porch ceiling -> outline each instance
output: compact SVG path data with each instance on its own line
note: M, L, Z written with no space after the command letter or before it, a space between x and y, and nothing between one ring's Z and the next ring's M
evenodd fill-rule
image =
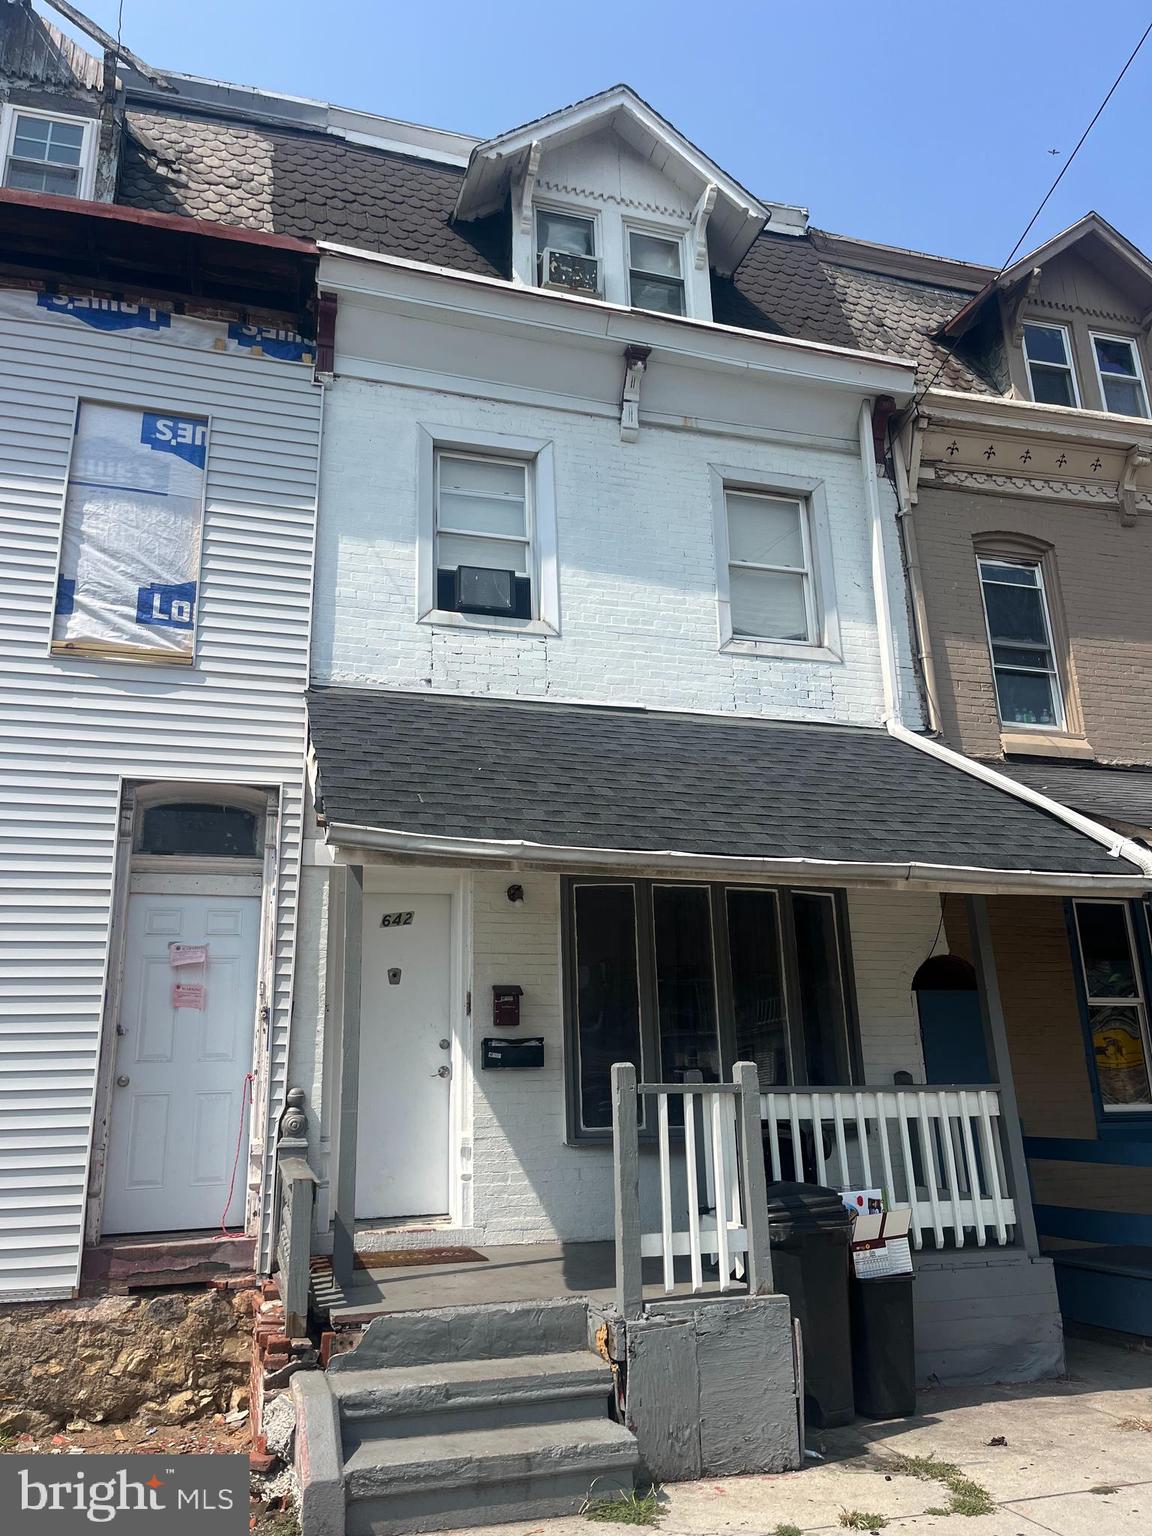
M1150 882L1131 864L1046 812L889 736L884 730L596 707L327 687L308 692L318 794L331 842L439 857L595 866L673 865L687 875L722 865L784 878L807 868L811 878L910 880L923 884L1056 889L1094 883L1145 888Z

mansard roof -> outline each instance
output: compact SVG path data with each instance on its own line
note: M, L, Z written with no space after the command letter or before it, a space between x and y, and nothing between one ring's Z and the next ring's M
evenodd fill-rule
M454 218L466 168L357 142L334 133L268 123L248 114L193 110L166 99L137 97L129 109L127 137L122 157L119 200L133 206L332 242L491 277L510 277L510 222L504 210L468 222ZM998 393L976 364L935 339L941 327L986 280L990 270L873 248L810 229L800 234L774 234L770 220L731 276L713 279L714 317L722 323L836 345L888 351L915 359L925 371L943 365L942 385L971 392Z

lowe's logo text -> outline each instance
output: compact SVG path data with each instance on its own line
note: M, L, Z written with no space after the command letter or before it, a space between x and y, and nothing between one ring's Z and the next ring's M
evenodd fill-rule
M119 331L129 329L143 329L153 331L171 328L171 316L168 312L132 303L91 297L38 293L36 297L37 306L51 312L70 315L94 328L106 331Z
M207 423L200 419L171 417L147 412L143 414L140 441L155 451L173 453L200 469L204 469L207 437Z
M196 590L196 582L175 584L155 584L139 587L137 597L136 622L141 625L190 630L194 625Z

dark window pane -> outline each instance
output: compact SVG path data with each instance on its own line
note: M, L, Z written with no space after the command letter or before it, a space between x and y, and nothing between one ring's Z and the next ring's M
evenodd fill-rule
M1147 1054L1141 1026L1141 1010L1131 1006L1095 1007L1089 1010L1093 1047L1102 1102L1111 1106L1152 1104Z
M1031 366L1030 371L1033 399L1038 403L1072 406L1076 404L1071 375L1067 370L1036 366Z
M1137 372L1131 343L1124 341L1107 340L1098 337L1094 342L1100 367L1103 372L1135 377Z
M1013 641L1047 646L1048 638L1041 593L1038 588L1001 585L986 581L983 588L991 637L993 641Z
M1068 361L1066 352L1064 331L1053 327L1036 325L1025 325L1024 332L1026 349L1029 361L1064 364Z
M990 561L980 561L981 576L985 580L1028 587L1035 587L1039 586L1037 567L1030 565L1015 565Z
M1020 645L999 643L993 646L993 659L996 664L1013 668L1032 669L1043 671L1050 671L1052 665L1051 656L1047 649L1034 649Z
M995 676L1000 716L1003 722L1033 725L1055 725L1059 723L1051 677L1042 673L1016 672L997 667Z
M833 897L812 893L797 893L792 897L803 1034L809 1082L816 1087L846 1083L850 1074L847 1053L845 1005L839 959L835 906Z
M775 892L733 887L726 892L728 935L732 980L736 1060L756 1062L760 1087L766 1089L790 1082L787 1051L785 1008L781 976L778 919Z
M537 251L551 249L576 255L589 256L594 255L594 222L577 217L540 210L537 214Z
M65 196L75 195L77 191L79 171L45 165L34 165L28 162L10 159L4 185L13 189L47 193L52 195Z
M628 1060L641 1069L639 1005L636 948L636 906L633 886L577 886L573 892L575 919L575 953L581 1125L589 1129L611 1128L611 1065Z
M138 852L147 854L251 857L257 856L257 831L259 818L256 812L226 805L193 803L151 806L143 811Z
M705 1081L719 1081L720 1073L709 890L704 886L654 886L652 892L655 960L662 1081L683 1082L686 1072L699 1070Z
M1113 413L1135 416L1147 416L1147 410L1142 386L1138 380L1126 380L1104 375L1103 386L1106 408Z
M1090 998L1134 997L1139 995L1124 906L1118 902L1104 903L1077 903L1075 909L1084 969L1086 991Z
M631 273L631 307L678 315L684 314L684 287L682 281L649 276L635 272Z

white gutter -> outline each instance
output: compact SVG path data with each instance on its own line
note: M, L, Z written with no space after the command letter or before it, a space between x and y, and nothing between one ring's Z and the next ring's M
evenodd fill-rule
M930 756L1046 812L1106 848L1111 857L1128 859L1147 877L1152 878L1152 852L1136 842L988 766L907 728L900 717L898 672L884 558L882 521L871 434L872 401L865 400L860 407L859 430L861 465L871 526L872 567L877 628L884 684L885 726L891 736Z
M473 839L333 822L326 826L326 842L335 848L372 850L414 858L491 863L497 861L506 866L576 867L597 870L649 868L697 875L704 871L725 875L745 874L758 878L845 881L889 886L1017 893L1044 891L1063 895L1075 890L1130 895L1145 890L1145 881L1137 875L1096 875L1070 872L1028 871L904 862L855 862L792 857L780 858L704 854L674 850L626 849L544 844L518 839Z

